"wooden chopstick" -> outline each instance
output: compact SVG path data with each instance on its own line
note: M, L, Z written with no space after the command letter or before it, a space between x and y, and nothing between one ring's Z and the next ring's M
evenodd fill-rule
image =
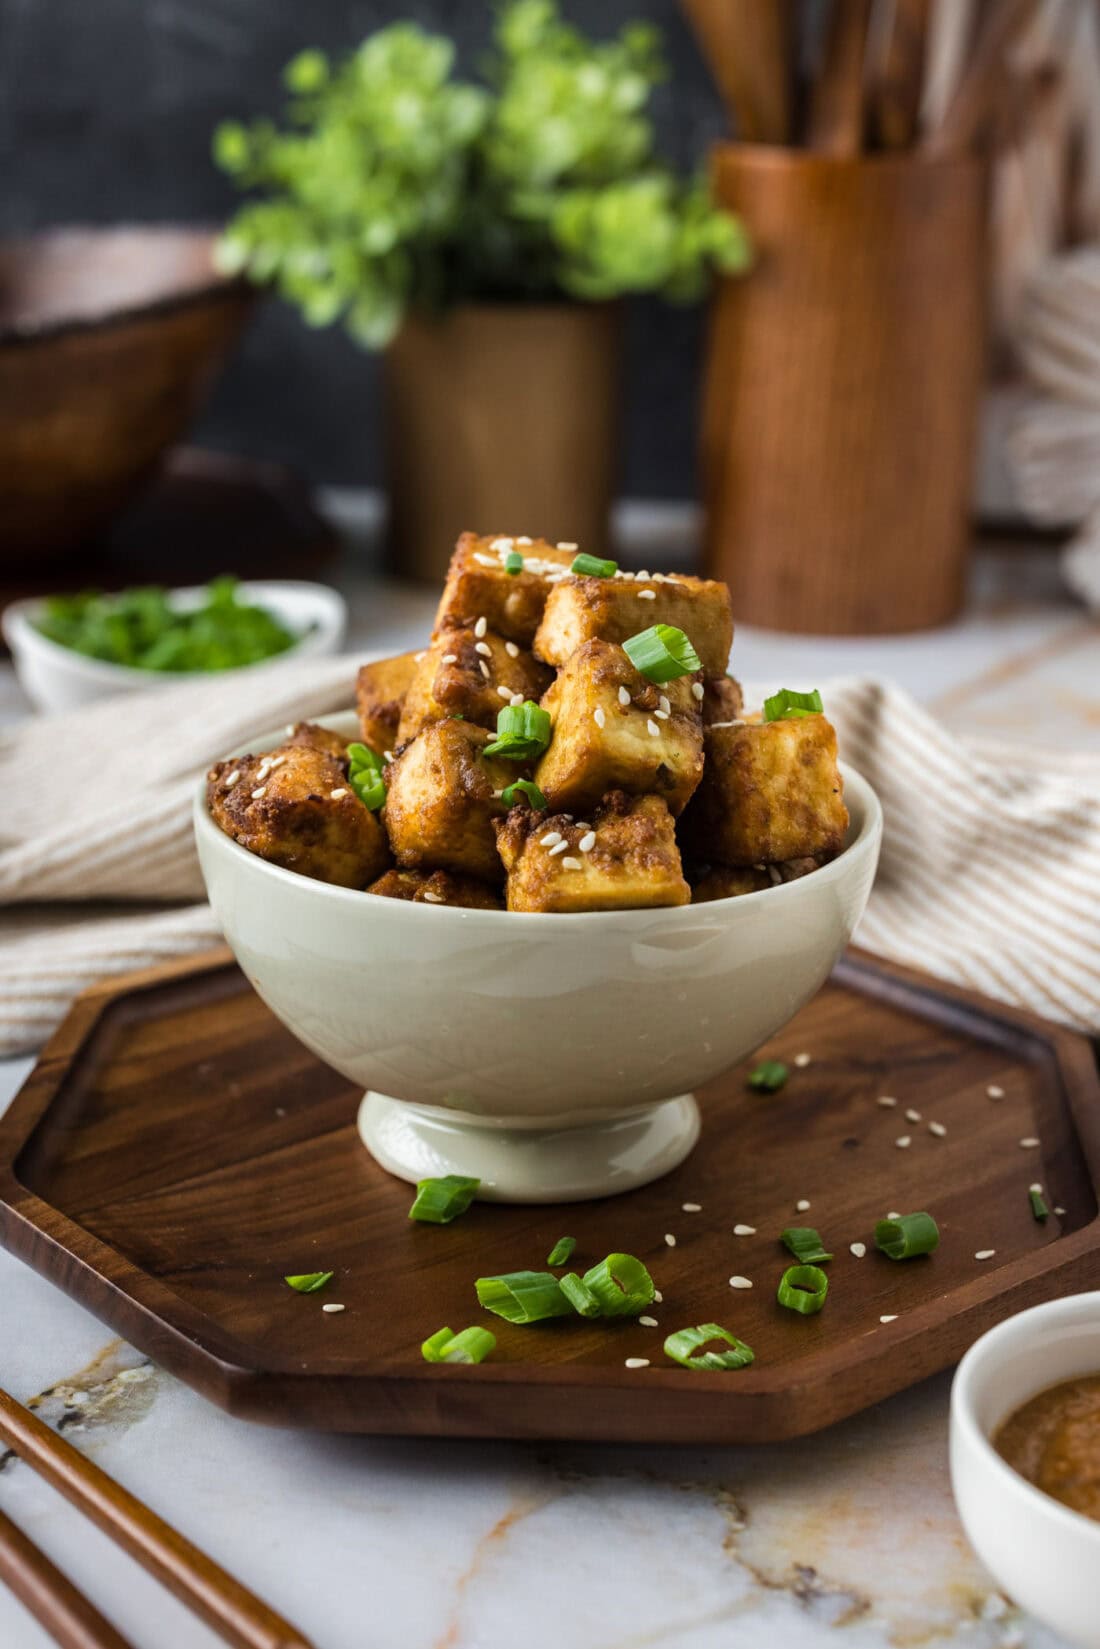
M4 1513L0 1512L0 1579L63 1649L133 1649L130 1643Z
M224 1638L239 1649L314 1649L301 1633L123 1487L7 1393L0 1389L0 1439ZM117 1635L110 1649L129 1649ZM97 1640L88 1638L89 1649Z
M791 129L791 0L682 0L682 4L741 142L782 144L789 140Z
M998 0L997 4L983 9L977 38L954 95L939 126L927 134L926 146L930 153L942 154L978 146L990 131L1009 77L1008 57L1035 16L1038 9L1038 0Z
M872 0L831 0L827 20L822 61L811 91L808 133L808 147L823 153L851 157L862 150L865 119L865 61Z
M899 149L912 145L917 130L923 83L931 0L892 0L892 8L885 37L877 54L870 78L870 109L873 135L884 148Z

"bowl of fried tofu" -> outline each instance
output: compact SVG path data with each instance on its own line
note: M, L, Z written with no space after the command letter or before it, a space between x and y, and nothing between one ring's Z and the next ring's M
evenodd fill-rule
M360 1087L359 1136L386 1169L412 1181L449 1172L477 1177L487 1199L551 1202L600 1196L642 1185L682 1162L700 1133L696 1091L774 1034L821 987L863 913L877 863L883 818L871 786L838 760L837 737L817 693L789 689L751 710L728 669L734 624L726 585L673 573L628 572L568 545L509 534L460 537L430 639L421 651L362 665L355 711L263 734L210 767L195 801L196 839L212 907L246 975L277 1016L313 1051Z

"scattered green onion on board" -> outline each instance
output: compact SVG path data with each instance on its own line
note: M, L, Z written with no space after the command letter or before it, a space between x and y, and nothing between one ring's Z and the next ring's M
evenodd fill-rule
M789 1067L781 1061L770 1060L761 1062L750 1073L747 1079L747 1085L756 1091L774 1093L780 1090L789 1078Z
M623 641L623 649L636 669L652 683L661 684L701 669L701 662L691 642L683 631L673 626L659 623Z
M820 1312L824 1305L828 1289L828 1279L824 1271L812 1264L800 1264L788 1268L781 1278L777 1293L779 1305L803 1315L812 1315Z
M284 1282L297 1293L310 1294L318 1292L324 1288L335 1274L331 1271L289 1275L284 1277Z
M916 1212L878 1221L875 1227L875 1241L878 1248L892 1259L901 1260L931 1253L939 1244L939 1231L935 1219L927 1212Z
M782 689L776 694L764 700L764 722L771 722L782 719L803 717L823 712L823 705L820 693L817 689L804 693L786 689Z
M576 1313L585 1318L595 1318L602 1315L601 1302L597 1296L576 1273L566 1273L559 1279L562 1292Z
M501 799L506 807L514 806L521 793L535 810L545 810L548 806L547 798L533 781L521 778L503 789Z
M478 1278L475 1285L479 1303L486 1309L515 1324L526 1324L572 1313L574 1308L563 1292L558 1279L548 1272L520 1271L501 1275Z
M483 756L500 756L510 760L532 760L540 756L550 743L552 727L550 714L532 701L525 701L522 705L502 707L497 717L496 738L483 749Z
M551 1267L559 1267L567 1263L574 1253L576 1246L576 1239L571 1236L563 1236L557 1240L546 1260L546 1264Z
M598 558L582 552L576 556L570 566L570 573L575 576L587 576L603 578L613 578L618 568L618 563L614 560Z
M447 1327L442 1328L422 1343L421 1350L424 1360L433 1363L449 1363L478 1364L485 1360L497 1346L496 1337L488 1330L478 1326L472 1326L461 1331L456 1335Z
M709 1370L726 1370L742 1368L753 1362L754 1356L752 1348L721 1326L711 1323L684 1329L669 1335L664 1342L664 1351L668 1357L685 1368ZM726 1343L727 1350L701 1350L715 1340Z
M480 1179L466 1176L451 1175L442 1177L425 1179L417 1183L417 1195L409 1211L409 1219L426 1223L446 1224L468 1211L480 1185Z
M825 1250L819 1234L815 1228L798 1227L785 1229L780 1235L780 1240L800 1264L809 1265L819 1262L829 1262L835 1255Z
M1034 1186L1029 1189L1029 1198L1032 1215L1037 1222L1045 1222L1049 1216L1050 1210L1045 1201L1041 1190Z
M612 1253L584 1274L581 1282L599 1300L601 1317L637 1315L653 1302L655 1287L652 1278L644 1264L633 1256L623 1253Z
M362 743L354 742L348 745L349 785L362 804L372 811L376 811L384 805L387 793L383 775L384 765L382 758Z
M504 563L504 569L506 573L513 576L519 574L524 568L524 557L517 551L513 550L507 554Z

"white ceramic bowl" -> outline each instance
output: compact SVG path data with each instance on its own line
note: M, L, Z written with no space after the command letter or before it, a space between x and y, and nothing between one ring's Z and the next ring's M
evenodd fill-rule
M123 692L137 691L197 678L193 672L159 672L128 667L86 657L45 637L33 623L44 605L39 597L10 604L0 619L0 628L10 650L20 684L38 710L57 713ZM334 589L304 580L242 581L240 592L249 601L267 608L301 639L279 657L285 659L335 655L343 642L346 624L346 603ZM171 591L171 601L183 611L200 604L204 592L198 586Z
M1020 1605L1081 1649L1100 1649L1100 1523L1075 1512L1032 1486L999 1456L989 1440L999 1426L1018 1407L1048 1387L1079 1376L1100 1374L1100 1293L1090 1292L1043 1304L1010 1317L980 1338L961 1361L951 1390L950 1461L953 1488L962 1524L979 1557L1005 1592Z
M247 977L278 1017L321 1058L368 1091L359 1118L363 1139L386 1168L411 1180L446 1172L477 1174L488 1198L542 1201L598 1196L644 1183L681 1162L698 1136L698 1112L691 1092L751 1052L794 1015L824 982L864 909L876 866L882 827L880 804L867 782L846 768L846 797L852 818L848 845L837 859L808 877L747 896L686 907L587 914L527 914L439 907L376 897L300 877L250 854L216 828L201 787L194 806L197 844L211 905ZM327 724L352 734L355 718L330 717ZM260 751L278 742L274 733L250 746Z

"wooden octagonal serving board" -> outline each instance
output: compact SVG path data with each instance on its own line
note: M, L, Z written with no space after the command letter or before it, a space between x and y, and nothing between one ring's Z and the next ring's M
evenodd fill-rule
M702 1091L703 1139L686 1164L656 1184L610 1200L558 1207L479 1204L449 1228L409 1223L410 1188L376 1166L354 1132L357 1091L305 1051L260 1002L225 951L109 983L79 999L0 1125L0 1240L165 1367L235 1414L272 1423L374 1433L732 1443L793 1437L822 1427L951 1364L983 1330L1009 1313L1052 1296L1100 1286L1100 1082L1085 1038L853 953L821 993L762 1053L792 1063L790 1082L774 1097L748 1091L742 1066ZM579 1270L617 1248L642 1257L661 1291L657 1326L564 1319L521 1329L480 1312L472 1283L482 1273L541 1267L560 1235L575 1235ZM777 1237L786 1224L815 1224L834 1252L826 1310L806 1319L779 1308L774 1291L788 1258ZM681 1370L661 1354L667 1331L712 1320L724 1324L755 1347L756 1363L733 1374ZM872 1248L876 1218L920 1208L934 1212L943 1237L933 1257L895 1264ZM498 1352L480 1367L428 1366L419 1355L420 1340L445 1323L455 1330L483 1320L498 1334ZM330 1269L337 1274L324 1295L298 1296L284 1285L283 1274ZM1062 1213L1036 1223L1027 1190L1037 1180ZM749 1277L752 1289L731 1289L730 1276Z

